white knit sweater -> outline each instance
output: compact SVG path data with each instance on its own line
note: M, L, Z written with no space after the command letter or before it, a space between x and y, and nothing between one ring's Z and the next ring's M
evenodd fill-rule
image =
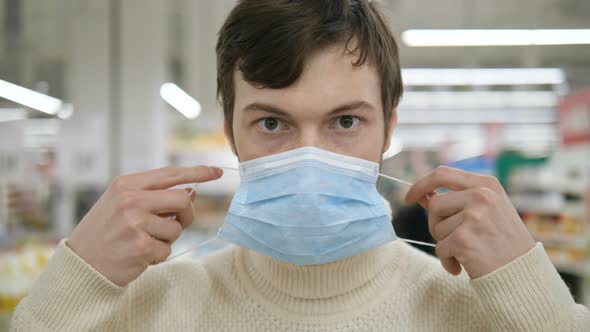
M412 331L590 331L590 312L583 306L575 304L565 285L548 259L541 244L502 268L484 277L470 281L465 274L455 277L445 272L438 261L399 241L395 241L374 250L330 264L311 266L295 266L237 247L229 247L200 261L183 261L163 264L149 269L137 280L126 287L119 287L111 283L82 260L62 242L30 295L23 300L13 315L13 331L35 331L39 330L70 331L96 330L103 331Z

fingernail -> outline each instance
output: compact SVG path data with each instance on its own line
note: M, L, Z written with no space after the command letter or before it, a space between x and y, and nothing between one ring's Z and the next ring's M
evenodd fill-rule
M213 176L219 176L221 173L221 169L216 167L210 167L209 170L210 170L210 174Z

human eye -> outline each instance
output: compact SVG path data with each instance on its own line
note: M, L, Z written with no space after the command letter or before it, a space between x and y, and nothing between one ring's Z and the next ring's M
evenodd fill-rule
M262 130L268 132L277 132L282 130L286 127L285 126L284 122L276 118L271 117L267 117L257 121L257 126Z
M360 124L360 120L358 117L350 115L343 115L345 116L340 116L335 119L333 123L333 127L337 129L345 130L349 130L354 128L358 126Z

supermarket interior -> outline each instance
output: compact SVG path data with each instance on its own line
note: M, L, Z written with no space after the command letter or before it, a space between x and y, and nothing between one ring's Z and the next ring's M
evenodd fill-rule
M217 97L216 45L218 32L236 1L150 0L0 0L0 331L8 328L10 318L19 301L27 295L61 240L67 237L117 176L163 167L204 165L237 168L239 163L224 135L224 111ZM404 93L397 111L398 121L381 165L381 173L412 183L441 165L497 177L533 238L541 243L577 302L590 306L590 2L585 0L560 0L484 1L380 0L398 40ZM212 244L190 252L195 245L216 237L241 180L237 172L227 169L221 179L197 185L193 222L172 246L172 254L196 257L218 250L223 244ZM398 236L426 242L434 242L428 230L427 212L421 207L403 202L409 186L380 179L377 190L391 203L394 228ZM434 249L417 245L422 250L434 255Z

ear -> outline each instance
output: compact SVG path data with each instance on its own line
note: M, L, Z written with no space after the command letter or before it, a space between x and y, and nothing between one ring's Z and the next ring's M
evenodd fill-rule
M384 152L388 150L390 146L393 133L394 129L397 124L397 107L394 107L391 114L388 125L388 129L386 137L385 136L384 148L383 150Z
M231 125L227 120L224 120L224 134L227 141L234 155L238 156L236 149L233 135Z

